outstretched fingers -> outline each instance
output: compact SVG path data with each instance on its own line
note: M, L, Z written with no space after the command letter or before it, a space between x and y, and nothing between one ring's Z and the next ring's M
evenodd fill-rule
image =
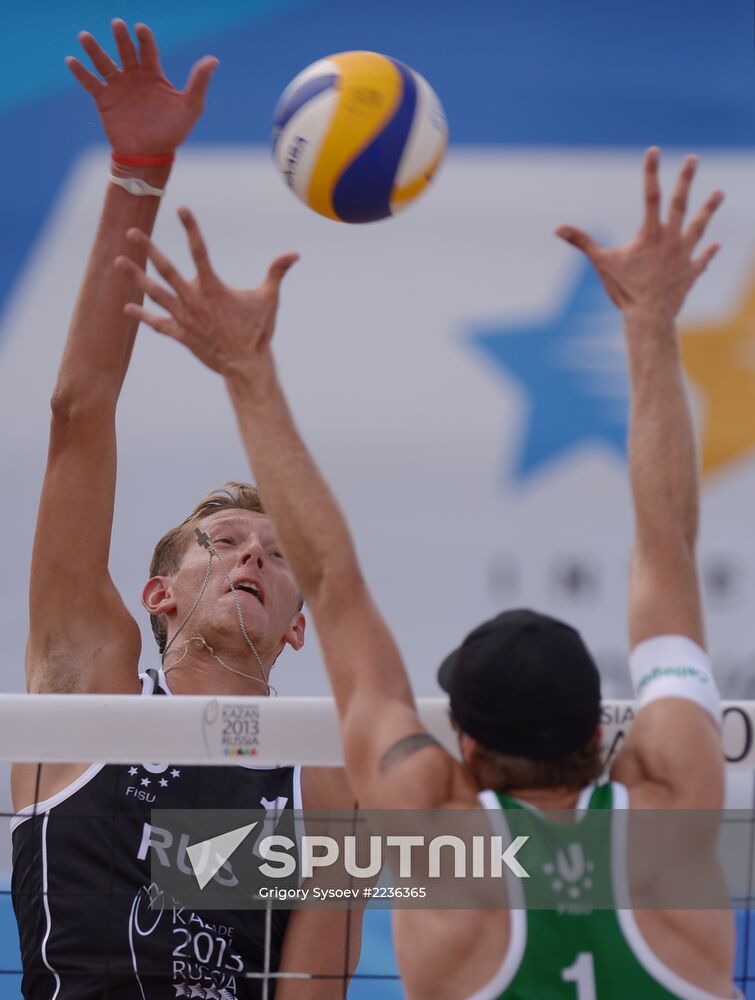
M646 152L644 162L644 196L645 206L644 229L648 235L656 235L660 228L660 210L661 192L658 174L660 157L660 148L651 146Z
M156 331L179 341L181 340L180 332L180 328L176 320L169 316L160 316L150 312L142 306L135 303L129 303L124 306L124 312L129 316L137 320L146 324Z
M113 34L117 47L122 66L124 70L134 69L139 65L136 50L125 22L121 18L113 19L112 26Z
M124 256L118 256L115 262L116 266L122 271L129 274L141 290L145 293L157 304L161 306L174 316L179 305L179 299L160 284L152 279L149 275L132 260Z
M88 70L87 70L79 60L72 56L66 56L65 61L67 66L79 83L97 100L105 88L102 82Z
M220 61L215 56L205 56L195 64L190 72L184 92L189 101L195 106L201 108L203 107L207 90L211 77Z
M111 79L117 75L119 70L117 65L89 32L81 32L78 37L82 47L89 57L95 68L105 80Z
M573 226L560 226L555 230L555 234L559 237L583 252L594 264L601 250L600 245L586 232Z
M154 35L149 27L143 23L138 23L135 27L135 33L139 42L142 67L158 74L163 74L159 59L159 50Z
M692 265L696 272L700 274L705 271L708 265L720 250L721 246L719 243L712 243L692 261Z
M190 286L165 254L163 254L149 237L139 229L133 228L127 232L127 238L132 242L142 247L160 275L173 289L180 298L184 298L190 293Z
M265 282L277 292L284 277L291 268L299 259L298 253L289 253L281 255L274 260L269 267Z
M200 230L195 218L189 209L185 206L178 209L178 214L187 234L190 251L195 264L200 282L207 282L216 278L210 263L208 251Z
M683 240L689 250L693 249L703 236L712 217L725 198L722 190L716 190L709 197L693 219L686 228L683 234Z
M690 188L697 168L698 158L694 155L689 155L685 159L681 170L671 199L668 220L668 229L671 234L676 235L680 233L687 209Z

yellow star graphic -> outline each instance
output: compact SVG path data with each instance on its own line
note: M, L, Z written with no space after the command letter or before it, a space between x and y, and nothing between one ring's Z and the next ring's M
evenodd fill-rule
M681 329L681 344L684 363L688 375L703 394L705 407L702 428L702 470L704 478L716 473L755 450L755 271L739 310L719 323L706 326L686 326Z

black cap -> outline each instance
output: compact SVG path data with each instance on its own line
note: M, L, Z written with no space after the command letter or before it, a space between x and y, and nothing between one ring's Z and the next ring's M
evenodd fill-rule
M445 659L438 671L439 684L450 696L451 711L460 728L487 748L500 753L537 759L551 759L571 752L586 744L596 731L600 715L600 677L594 661L577 631L566 623L534 611L521 609L505 611L474 629L458 648Z

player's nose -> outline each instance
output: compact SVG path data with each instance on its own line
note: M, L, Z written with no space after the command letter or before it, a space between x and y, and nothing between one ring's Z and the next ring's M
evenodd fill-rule
M256 535L252 535L241 548L240 557L242 565L246 565L252 563L261 569L264 564L264 549Z

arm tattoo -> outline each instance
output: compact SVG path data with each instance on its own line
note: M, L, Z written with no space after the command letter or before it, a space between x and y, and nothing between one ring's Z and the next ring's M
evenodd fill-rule
M420 750L430 746L440 747L439 742L427 732L418 732L407 735L395 742L383 755L378 764L379 773L386 774L403 761Z

